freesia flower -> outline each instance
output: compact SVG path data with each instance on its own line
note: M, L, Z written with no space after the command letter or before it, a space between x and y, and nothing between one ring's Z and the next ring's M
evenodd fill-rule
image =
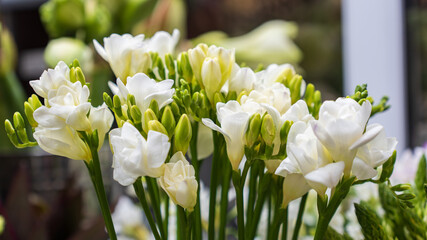
M371 141L374 137L378 135L382 128L377 126L370 128L364 133L366 125L371 113L371 105L369 101L366 101L361 105L351 98L339 98L335 101L325 101L320 108L319 115L319 120L312 122L312 127L315 134L325 148L330 152L331 156L335 162L343 161L345 164L345 176L349 176L352 168L353 162L359 147Z
M117 79L117 83L118 89L117 95L121 98L122 102L126 102L128 94L132 94L135 98L136 104L143 114L148 108L152 100L156 100L160 109L173 101L172 97L175 91L172 87L175 81L169 79L157 82L153 79L149 78L146 74L142 73L138 73L133 76L127 79L127 83L124 83L121 79Z
M393 184L397 184L413 182L418 168L419 162L422 156L423 155L427 156L427 143L424 143L424 145L420 147L417 147L413 149L406 149L400 156L396 161L393 173L390 179Z
M113 34L108 37L104 38L104 48L95 40L93 42L96 49L100 56L109 63L115 75L125 83L128 77L132 77L137 73L145 73L151 65L151 60L149 52L158 52L161 57L168 53L173 53L175 47L179 38L179 31L174 29L172 36L165 32L159 32L154 35L152 39L148 39L144 40L144 35L133 36L129 34L120 35L116 34Z
M56 155L67 157L71 159L90 161L92 158L91 152L88 146L79 136L76 130L67 125L65 120L57 115L54 108L48 108L43 106L34 111L33 117L38 124L33 135L40 147L47 152Z
M256 74L257 79L255 87L259 87L262 86L267 87L272 85L276 82L280 81L281 79L289 74L295 76L296 72L293 66L289 64L284 64L280 65L274 64L270 64L266 69L257 73Z
M225 92L229 92L233 91L237 93L237 95L244 90L249 92L249 91L253 90L254 84L256 80L256 76L252 69L247 67L242 67L242 68L236 63L235 63L232 68L231 72L230 77L221 90Z
M179 205L188 211L192 211L197 201L197 192L198 184L195 178L195 172L194 168L185 158L182 152L176 152L172 157L170 162L165 165L164 175L159 178L159 184L165 191L175 204Z
M244 147L246 142L245 138L245 134L248 126L248 122L251 115L243 110L241 105L236 101L230 101L226 103L217 103L217 118L220 123L221 127L217 126L211 119L203 118L202 120L203 124L210 128L223 134L226 141L227 149L227 154L231 163L233 170L237 171L240 163L244 155Z
M113 178L122 185L126 186L132 184L139 176L160 177L163 173L164 163L167 157L169 151L170 145L168 136L159 132L153 131L149 131L146 139L145 140L138 130L130 123L126 122L121 128L117 128L110 131L110 142L113 153Z
M288 137L287 149L288 157L281 162L280 166L276 169L276 174L285 177L283 185L283 206L286 206L289 202L302 196L311 189L315 189L318 194L323 196L328 188L332 188L337 185L342 176L344 168L344 162L333 162L328 153L320 143L314 133L309 123L300 121L293 124L289 132Z
M196 78L199 83L206 91L208 99L212 101L215 93L220 91L223 86L227 80L230 76L233 66L235 62L234 50L229 50L221 47L217 47L213 45L209 47L204 44L200 44L195 48L188 50L188 55L191 67Z
M352 174L356 176L359 180L369 179L375 177L377 174L376 168L381 165L389 159L393 153L396 148L397 142L396 138L387 138L384 130L382 126L378 124L371 124L373 125L368 125L366 131L369 131L374 128L381 128L379 134L369 142L358 149L352 168Z
M112 215L112 219L116 230L118 234L125 234L126 229L131 229L137 227L144 227L143 218L143 214L142 209L134 204L131 199L125 196L121 196L118 201L114 211Z

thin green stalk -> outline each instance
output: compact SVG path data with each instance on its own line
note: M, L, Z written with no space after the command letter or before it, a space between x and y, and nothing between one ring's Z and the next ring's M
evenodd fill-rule
M217 133L216 131L212 131L213 137L214 150L213 155L211 171L210 188L209 212L208 235L208 239L210 240L214 240L215 238L215 217L216 197L218 181L218 169L220 162L220 158L221 144L220 137Z
M165 206L165 215L163 221L163 226L165 230L166 228L165 234L166 238L164 239L168 239L168 225L169 221L168 223L169 215L169 201L170 203L169 197L166 197Z
M115 240L117 239L116 234L112 220L109 206L108 202L103 183L102 174L97 149L93 149L91 146L92 158L92 162L87 165L88 166L92 165L92 170L92 174L94 174L94 178L92 178L93 184L96 190L103 217L104 219L107 231L111 240Z
M198 183L198 186L200 186L200 163L198 159L197 149L198 127L198 122L193 122L192 125L192 138L190 142L191 158L191 162L195 170L195 176ZM202 230L201 221L200 196L200 187L198 187L197 190L197 201L192 214L194 218L194 225L193 229L194 233L194 238L197 239L202 239L202 233L201 228Z
M232 170L231 165L227 157L223 157L224 163L223 161L223 166L225 167L222 185L221 192L220 216L220 220L219 231L218 239L223 240L226 238L226 225L227 221L228 205L228 194L230 185L231 177Z
M154 220L148 205L145 194L144 188L142 184L141 178L138 178L133 185L136 194L140 202L145 214L150 226L152 232L156 240L161 240L161 238L159 234Z
M256 196L256 191L258 172L258 164L254 164L252 168L250 169L249 188L249 192L247 210L247 222L250 223L252 222L252 219Z
M298 213L297 220L295 225L293 234L292 239L293 240L297 240L298 238L300 228L302 223L302 219L305 208L306 203L308 195L308 193L306 193L301 199L301 200Z
M270 234L271 230L271 223L272 207L272 203L271 192L268 196L267 201L268 199L268 208L267 225L267 238Z
M272 225L272 228L268 239L273 240L274 240L278 239L278 235L280 228L281 222L282 224L284 217L285 219L285 209L278 208L276 205L276 208Z
M186 235L187 233L187 221L185 211L181 206L177 205L177 239L180 240L188 240L189 238L188 239Z
M244 212L243 199L243 188L241 183L242 181L241 177L239 172L233 171L232 175L233 183L235 189L236 195L237 218L238 234L238 239L240 240L244 240L245 238Z
M255 237L259 221L263 208L265 200L269 194L267 194L271 180L271 174L267 173L262 178L260 182L258 193L258 195L253 213L253 215L251 221L247 220L247 225L248 223L250 227L247 231L248 235L247 239L252 239ZM270 203L269 206L271 206ZM270 215L270 210L269 213Z
M151 201L150 200L151 205L153 208L154 215L159 229L160 234L164 240L165 239L166 239L161 213L160 206L160 198L157 184L155 179L148 177L144 177L146 178L147 188Z
M287 240L288 228L288 208L286 207L285 211L285 215L284 220L282 226L282 236L281 240Z

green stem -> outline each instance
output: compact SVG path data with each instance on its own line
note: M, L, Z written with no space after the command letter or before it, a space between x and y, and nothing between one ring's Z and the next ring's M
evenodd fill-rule
M187 220L185 215L185 211L181 206L177 205L177 239L180 240L188 240L189 238L188 239L186 235L187 233Z
M108 202L103 183L102 174L97 149L94 149L91 147L92 156L93 160L87 166L92 168L92 171L88 171L94 175L94 177L91 176L92 181L96 191L98 199L109 237L112 240L117 240L116 234L112 220L109 206Z
M216 197L218 181L218 169L220 158L221 145L220 138L216 131L212 131L213 137L214 150L213 155L211 171L210 188L209 212L208 235L208 239L210 240L214 240L215 238L215 217Z
M278 239L278 235L280 228L280 226L284 219L286 214L285 213L285 209L279 209L277 205L281 205L280 204L281 203L276 204L276 208L272 225L272 228L268 239L273 240L274 240Z
M138 178L133 185L136 194L140 202L145 214L150 226L152 232L156 240L161 240L161 238L159 234L154 220L150 210L146 199L145 194L144 188L142 184L141 178Z
M168 223L169 215L169 204L170 200L169 197L166 197L165 206L165 216L163 220L163 226L165 230L166 228L165 234L166 238L164 239L168 239L168 225L169 221Z
M151 206L153 207L153 211L155 216L155 222L156 220L161 235L163 239L166 239L166 237L164 229L163 224L160 207L160 198L157 184L155 179L154 179L150 177L145 177L146 179L148 194L149 192Z
M302 198L300 204L297 219L294 229L293 236L292 235L292 240L297 240L298 238L300 228L302 223L302 219L305 208L306 203L308 195L308 193L306 193Z
M253 213L255 203L256 193L257 180L258 172L258 164L254 164L250 171L249 186L249 192L247 210L247 222L250 223L252 222L252 218L254 211Z
M202 239L202 232L201 219L200 198L200 163L198 159L197 149L198 127L198 122L193 122L192 125L192 138L190 142L191 158L191 162L195 170L195 176L198 183L197 194L197 201L192 214L194 218L194 228L193 226L194 235L195 239Z
M223 240L226 238L226 225L227 221L228 205L228 194L230 186L231 176L232 170L231 165L227 157L224 157L223 160L224 160L223 165L225 167L223 181L221 191L221 196L220 215L220 219L219 234L218 239Z
M286 207L285 211L285 215L282 227L282 236L281 240L287 240L288 226L288 208Z
M267 194L268 190L268 186L270 183L271 178L271 174L267 173L262 178L259 187L258 195L251 221L247 220L247 221L250 225L249 224L250 228L247 231L248 235L248 239L252 239L255 237L260 218L263 208L265 200L269 194ZM270 210L269 213L270 215Z
M241 177L239 172L233 171L232 175L233 183L235 189L236 195L237 218L238 234L238 239L240 240L244 240L245 238L245 233L244 216L243 195L243 188L241 183L242 181Z

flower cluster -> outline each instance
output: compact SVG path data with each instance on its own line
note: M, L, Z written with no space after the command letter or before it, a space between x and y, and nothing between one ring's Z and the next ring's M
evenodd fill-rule
M354 95L322 102L321 94L288 64L278 65L274 64L255 70L237 65L234 50L202 44L174 56L179 31L172 33L158 32L150 40L141 35L135 36L114 34L104 39L104 47L94 40L95 49L110 65L117 78L116 83L108 83L114 96L104 93L104 105L94 108L89 101L89 90L78 62L68 66L61 61L54 69L47 70L38 80L30 82L35 92L45 100L43 106L35 95L26 102L26 115L34 130L34 137L38 145L49 153L86 161L103 211L110 238L115 239L114 228L106 201L98 166L97 153L107 132L113 156L113 178L123 186L132 185L144 211L155 239L168 239L169 201L176 204L177 239L202 239L202 230L206 230L209 239L214 239L217 233L220 240L233 233L227 231L229 212L229 189L232 182L235 193L234 197L238 239L254 239L257 235L258 224L262 214L271 221L267 234L268 239L278 239L281 226L285 226L291 201L301 198L299 211L293 234L297 239L308 192L312 189L317 193L319 218L314 239L322 239L335 212L352 186L366 182L381 183L389 182L395 159L396 139L387 137L381 124L367 124L371 116L388 108L386 97L377 106L368 94L365 84L356 88ZM202 224L200 167L213 151L209 191L208 216L207 224ZM11 140L19 147L36 145L27 138L21 114L15 114L13 127L11 122L6 121L6 129ZM409 206L409 194L399 199ZM110 131L114 116L113 112L118 127Z

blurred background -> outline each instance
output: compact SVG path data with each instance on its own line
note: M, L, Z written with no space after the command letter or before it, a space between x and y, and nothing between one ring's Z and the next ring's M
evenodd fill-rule
M351 93L357 84L367 83L370 94L378 101L384 94L390 96L391 110L372 120L384 124L389 136L396 136L399 140L399 150L423 145L427 138L427 67L427 22L427 0L379 0L375 1L363 0L216 0L48 0L0 0L0 120L11 117L15 111L22 110L24 100L33 93L28 82L38 78L45 69L54 67L59 60L69 63L77 57L92 87L92 104L97 105L102 104L102 93L109 90L106 83L115 78L108 65L94 50L92 39L100 41L112 33L144 34L149 37L158 30L172 31L175 27L181 31L179 50L185 50L202 42L236 49L236 60L250 66L289 63L293 64L306 81L314 84L322 93L323 99L333 99ZM8 222L0 239L105 239L106 235L89 179L81 162L48 155L39 149L17 150L9 143L2 124L0 128L0 213ZM124 190L111 181L111 155L107 145L102 151L105 182L110 200L114 203Z

